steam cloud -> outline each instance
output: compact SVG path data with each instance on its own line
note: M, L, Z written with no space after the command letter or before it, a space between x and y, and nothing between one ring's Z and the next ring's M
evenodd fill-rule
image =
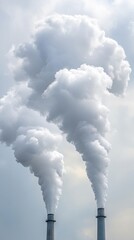
M34 111L27 108L24 104L26 95L28 94L28 90L26 94L26 87L21 85L12 90L4 97L0 101L0 138L1 142L5 142L7 145L11 145L15 155L17 162L21 163L25 167L29 167L31 172L38 178L38 182L41 187L42 192L48 213L53 213L57 206L59 198L61 194L62 186L62 177L64 169L63 159L63 155L57 151L57 143L61 140L61 136L56 134L52 134L48 128L47 124L43 123L45 122L38 113Z
M111 146L105 138L110 126L108 118L108 110L103 101L108 95L113 94L119 96L124 94L126 90L131 70L123 49L117 42L110 38L106 37L104 32L99 27L96 21L85 16L53 15L55 16L48 17L37 25L31 41L11 50L16 58L15 63L12 67L16 82L25 86L27 94L21 98L21 102L17 118L21 120L20 113L22 103L28 111L38 115L39 111L48 121L56 123L62 132L66 134L67 140L75 145L76 149L81 155L86 164L87 174L92 184L98 207L104 207L107 194L107 179L109 160L108 153ZM61 188L62 164L62 155L55 151L55 145L56 137L52 137L48 130L34 129L20 128L21 124L15 121L13 113L13 121L16 129L14 134L11 129L11 139L7 136L6 132L9 127L0 122L2 140L12 144L17 160L25 166L30 166L30 168L39 179L43 194L45 200L50 198L49 190L54 189L59 193ZM47 178L47 167L49 168L51 178ZM54 167L54 174L52 177L52 172L51 167ZM54 179L55 173L58 178ZM57 183L58 187L53 188ZM48 200L46 204L48 207ZM14 106L12 108L14 112ZM25 117L23 119L25 123Z
M45 94L46 104L48 108L48 115L47 120L56 122L62 131L67 134L67 140L73 143L85 162L88 176L92 183L92 185L97 201L99 207L103 207L106 199L107 181L107 169L109 161L108 156L108 152L110 148L109 144L105 138L105 134L109 128L109 123L107 117L108 110L101 102L102 97L107 88L111 86L111 79L104 72L102 68L98 68L91 66L83 65L78 69L71 69L70 71L66 69L59 71L56 75L56 79L54 83L46 90Z

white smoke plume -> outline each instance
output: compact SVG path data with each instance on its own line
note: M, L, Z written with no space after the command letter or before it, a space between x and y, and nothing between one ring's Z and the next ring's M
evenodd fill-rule
M46 18L36 25L36 29L31 40L27 43L23 44L16 48L12 49L16 61L12 68L16 82L25 82L30 90L25 104L29 107L34 109L46 116L48 121L52 121L57 124L62 131L66 134L68 141L73 143L85 162L88 176L91 181L97 202L98 207L104 207L107 194L107 177L109 161L108 154L110 146L106 139L106 133L109 131L108 110L104 103L104 99L107 95L114 94L118 96L123 95L126 90L131 70L123 49L117 42L110 38L106 37L104 31L101 30L95 20L85 16L78 15L74 16L62 15L55 15ZM29 132L24 142L29 140Z
M123 48L114 40L106 37L104 32L99 27L96 21L86 16L79 16L55 15L42 20L36 27L36 29L32 39L27 43L21 45L13 51L18 59L14 68L16 81L28 81L29 87L34 90L33 94L36 94L36 101L52 81L54 81L54 76L56 72L64 68L78 68L81 64L93 65L99 67L103 67L105 72L112 78L113 82L111 89L112 92L117 95L122 95L126 90L129 78L130 69L129 64L125 59L125 54Z
M4 98L0 99L0 140L8 145L11 145L15 155L17 162L21 163L24 167L29 167L31 172L38 178L38 182L41 187L43 198L46 204L47 212L50 213L54 213L58 203L59 198L61 194L62 186L62 177L64 169L63 159L63 155L57 151L57 143L61 140L61 136L51 133L45 126L44 119L36 112L27 108L24 104L26 96L29 91L22 85L11 90Z
M55 80L46 91L44 95L45 97L46 103L48 110L48 121L53 121L58 124L58 125L63 132L67 134L67 140L73 143L85 162L88 176L92 183L93 188L97 202L98 207L104 207L106 199L107 187L107 170L109 162L108 153L110 148L109 144L105 138L105 134L106 134L109 128L109 122L107 118L108 110L101 102L106 90L110 87L112 82L110 77L106 74L104 72L102 68L98 68L91 66L83 65L78 69L73 69L69 70L65 69L58 72Z

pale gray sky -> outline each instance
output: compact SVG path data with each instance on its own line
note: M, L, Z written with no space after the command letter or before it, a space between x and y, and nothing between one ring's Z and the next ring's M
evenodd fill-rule
M133 160L134 152L133 148L134 144L134 115L133 104L134 100L133 71L133 58L134 18L133 14L134 10L134 4L132 0L98 1L81 0L79 1L66 1L56 0L54 4L53 1L31 0L25 1L21 0L17 1L1 0L0 9L0 34L1 38L0 53L0 96L4 95L14 83L10 72L8 69L9 60L7 55L12 46L27 41L31 34L35 23L40 19L54 12L68 14L85 14L97 18L99 24L105 31L107 36L112 37L122 45L125 50L127 58L131 64L132 71L131 78L126 97L124 98L111 98L108 103L110 110L109 116L111 123L111 131L108 136L112 145L112 149L110 154L111 162L109 169L109 183L108 198L106 206L107 216L106 225L107 239L112 240L124 240L126 239L133 240L134 190L133 192L134 178L134 162ZM1 239L8 240L30 240L44 240L46 233L46 211L45 206L37 180L28 170L16 162L11 148L1 144L0 149L0 229ZM59 202L59 206L56 213L56 239L62 240L63 238L67 240L71 238L75 240L80 240L95 239L96 235L96 204L90 184L85 172L84 164L79 155L71 145L64 140L61 146L62 152L65 157L65 163L66 173L64 176L63 193Z

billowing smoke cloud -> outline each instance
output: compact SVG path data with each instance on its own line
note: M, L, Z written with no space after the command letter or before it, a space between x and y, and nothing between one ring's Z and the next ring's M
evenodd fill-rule
M92 185L97 201L98 207L103 207L106 199L107 181L107 170L109 162L108 153L110 147L109 143L105 140L105 135L109 128L109 123L107 118L108 110L101 102L104 96L106 89L110 87L112 82L110 77L106 74L104 72L102 68L93 67L93 66L82 65L79 69L73 69L69 70L65 69L58 72L55 80L46 91L45 94L46 103L48 110L48 115L47 119L50 121L53 121L57 123L61 130L67 134L67 140L75 145L77 151L81 153L82 157L85 162L87 170L87 174L92 183Z
M62 180L61 180L63 173L63 156L56 150L55 149L56 142L58 141L58 137L51 134L48 130L43 128L38 128L40 129L33 129L27 130L26 135L24 132L20 135L17 138L13 145L13 148L15 152L15 156L18 162L20 162L23 166L28 167L30 168L31 172L33 172L36 177L38 177L39 181L38 181L41 188L48 213L54 213L57 206L58 201L61 194Z
M38 182L41 187L42 192L48 213L53 213L57 206L59 198L61 194L62 184L62 177L64 168L63 159L63 155L57 151L57 143L61 140L61 136L52 133L46 128L48 124L43 123L45 122L38 113L32 110L28 109L23 104L27 95L29 91L26 92L27 89L22 85L12 90L4 97L0 101L0 140L8 145L12 145L17 162L21 163L24 167L29 167L31 172L38 178Z
M125 59L125 54L123 48L119 46L117 42L112 39L105 37L105 33L99 27L96 21L85 16L78 16L56 15L47 18L38 24L34 35L31 42L21 45L16 49L14 50L16 58L18 56L18 66L15 65L15 77L17 81L28 81L29 87L33 89L35 94L37 94L36 101L52 81L54 81L54 76L56 72L64 68L76 68L85 63L88 65L101 66L108 75L113 79L113 83L110 91L117 95L121 95L126 89L129 78L130 69L128 63Z
M46 116L47 120L55 122L66 135L68 141L73 143L85 162L88 176L90 178L97 201L98 207L104 207L107 193L107 177L109 160L108 155L110 146L105 137L109 129L108 110L104 104L104 100L108 95L113 94L119 96L124 94L126 90L131 70L126 58L123 48L114 40L106 37L104 32L99 27L96 21L85 16L79 16L56 15L48 17L37 25L31 41L13 49L13 52L16 58L16 63L12 68L17 82L25 82L30 90L26 99L25 104L29 107L34 109ZM27 143L31 133L28 132L23 140L21 136L21 141ZM36 145L34 140L30 141Z

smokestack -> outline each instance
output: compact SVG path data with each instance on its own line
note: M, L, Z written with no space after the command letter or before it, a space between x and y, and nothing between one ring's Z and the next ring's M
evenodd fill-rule
M105 240L105 219L106 217L104 212L104 208L98 208L98 210L97 214L98 214L96 218L97 218L97 240Z
M47 235L46 240L54 240L54 222L56 222L54 219L54 214L48 214L47 217L47 221L46 219L47 225Z

